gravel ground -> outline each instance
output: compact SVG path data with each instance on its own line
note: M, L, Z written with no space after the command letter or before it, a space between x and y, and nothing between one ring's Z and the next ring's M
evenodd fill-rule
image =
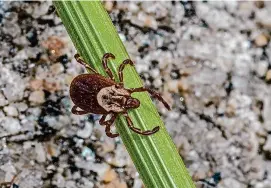
M170 112L164 112L158 103L158 109L189 171L198 187L239 188L271 188L271 60L271 45L270 41L271 27L271 2L106 2L105 6L111 17L131 57L136 63L136 67L146 85L161 92L174 109ZM57 16L51 2L0 2L0 165L0 182L9 181L17 173L16 183L21 188L59 187L78 188L104 187L109 188L139 188L144 187L120 139L108 139L98 122L99 116L94 115L84 116L75 116L70 113L69 85L73 77L85 71L73 58L75 50L60 20Z

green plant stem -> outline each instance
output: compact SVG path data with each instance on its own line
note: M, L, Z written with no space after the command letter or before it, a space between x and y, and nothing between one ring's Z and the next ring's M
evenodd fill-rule
M159 125L160 129L156 134L149 136L142 136L135 133L130 130L127 125L125 119L121 116L117 119L116 124L117 130L120 134L121 138L127 149L146 187L155 188L172 188L176 187L183 188L190 188L195 187L173 143L164 126L156 109L147 93L136 93L133 96L141 100L141 105L139 109L129 111L129 114L135 126L144 130L150 130ZM104 9L100 1L54 1L54 4L60 17L70 36L78 52L83 58L87 62L101 74L106 75L102 67L101 61L101 57L107 52L113 53L116 57L115 61L110 61L109 65L113 72L115 77L117 77L117 69L121 62L129 57L107 13ZM130 88L142 87L142 81L134 68L128 65L124 71L124 79L125 87Z

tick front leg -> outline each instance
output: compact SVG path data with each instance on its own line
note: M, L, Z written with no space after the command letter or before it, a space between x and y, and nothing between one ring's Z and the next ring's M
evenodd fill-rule
M105 121L107 115L103 115L99 122L101 125L106 125L105 131L107 136L113 138L117 137L118 136L120 135L117 133L111 133L110 128L113 124L117 116L117 114L113 114L111 118L109 120Z
M98 74L96 70L94 69L89 65L81 58L79 54L75 54L74 57L78 63L79 63L85 67L89 72L97 73Z
M158 100L163 103L164 106L169 110L170 110L170 106L169 105L158 92L152 90L148 88L142 87L138 88L129 89L127 90L131 93L138 92L144 92L146 91L150 93L152 97L156 98Z
M72 113L76 115L84 115L90 113L83 110L77 110L78 106L74 105L71 110Z
M108 75L109 76L111 80L115 81L115 79L111 71L108 67L107 62L108 64L108 59L110 58L115 59L115 56L114 55L110 53L106 53L106 55L105 53L102 59L102 63L105 70Z
M120 83L119 84L123 86L123 71L126 65L131 64L129 65L134 66L134 62L129 59L126 59L126 61L125 59L119 67L119 71L118 72Z
M132 122L132 121L128 115L127 111L126 113L123 113L123 114L125 117L129 128L133 131L139 134L144 135L151 135L157 132L158 130L159 132L159 128L161 127L157 126L151 130L144 131L138 128L134 127L133 123Z

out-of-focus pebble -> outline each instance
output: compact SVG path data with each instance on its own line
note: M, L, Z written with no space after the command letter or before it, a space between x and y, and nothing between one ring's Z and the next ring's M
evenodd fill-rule
M265 76L266 81L270 81L271 79L271 69L269 69L266 74L266 78Z
M108 169L110 170L106 171L102 179L104 181L107 183L112 181L117 178L117 175L114 169Z
M40 104L45 102L45 95L43 91L39 90L38 91L34 91L30 94L29 99L29 101L34 103L36 104Z
M41 163L46 161L46 155L43 145L40 143L35 143L36 158L37 161Z
M263 34L260 35L255 38L255 42L256 46L261 47L262 47L268 44L268 38Z
M6 106L5 105L4 110L7 114L9 116L18 116L18 112L16 108L17 107L11 106Z
M0 106L4 106L8 104L8 102L5 98L5 97L1 92L0 94Z
M19 132L20 132L21 128L21 126L18 120L14 118L10 117L5 117L1 119L0 122L1 126L10 134L15 134Z
M264 61L260 61L258 64L257 71L258 75L261 77L265 75L267 71L268 66L268 62Z

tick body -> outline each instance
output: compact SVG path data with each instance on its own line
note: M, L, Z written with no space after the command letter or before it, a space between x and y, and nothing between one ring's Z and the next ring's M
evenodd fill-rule
M75 59L87 69L93 73L87 74L83 74L75 77L71 84L70 89L70 96L74 104L75 104L72 109L72 113L78 115L82 115L90 113L97 114L101 114L102 118L100 119L99 123L106 126L105 131L107 136L113 138L119 136L119 133L110 133L110 128L119 114L123 114L126 119L128 125L131 130L139 134L145 135L149 135L153 134L159 130L159 125L151 130L144 131L134 126L127 112L129 110L137 108L140 106L140 101L137 99L132 97L131 94L135 92L148 92L155 98L162 102L169 111L170 107L169 106L159 93L144 87L128 89L124 87L123 80L123 70L126 65L134 65L134 63L129 59L123 61L119 68L118 74L120 82L118 83L116 82L110 69L108 68L107 63L109 58L115 59L114 55L110 53L105 53L102 59L103 68L104 68L109 77L105 77L96 72L96 70L92 68L86 63L82 60L78 54L75 55ZM111 115L110 119L106 120L107 115Z

